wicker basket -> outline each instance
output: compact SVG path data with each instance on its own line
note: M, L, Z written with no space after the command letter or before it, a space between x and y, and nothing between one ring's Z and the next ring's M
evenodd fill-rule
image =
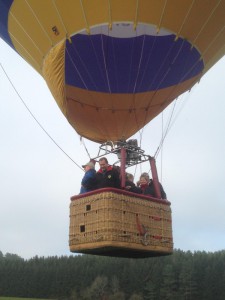
M148 257L172 254L173 249L172 226L170 202L136 194L116 189L107 188L77 196L71 197L70 214L70 234L69 243L71 252L94 254L101 255L127 257Z

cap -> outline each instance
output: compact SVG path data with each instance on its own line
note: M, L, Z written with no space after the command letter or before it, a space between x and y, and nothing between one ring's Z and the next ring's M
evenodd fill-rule
M87 166L88 166L92 169L94 169L94 167L95 167L93 162L89 162L81 166L84 168Z

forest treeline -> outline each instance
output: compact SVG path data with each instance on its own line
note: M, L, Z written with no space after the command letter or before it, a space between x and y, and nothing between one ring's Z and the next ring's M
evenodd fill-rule
M159 300L163 299L184 300L225 300L225 251L220 251L212 253L199 251L195 252L175 250L173 255L164 257L141 259L133 259L93 256L89 255L81 255L54 257L40 257L36 256L28 260L22 258L15 254L8 253L4 255L0 250L0 296L43 298L55 299L84 300L94 299L107 300L140 300L144 299Z

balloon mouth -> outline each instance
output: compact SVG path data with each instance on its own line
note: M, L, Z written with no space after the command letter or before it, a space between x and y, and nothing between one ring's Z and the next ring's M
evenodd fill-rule
M133 38L138 36L142 36L143 34L151 36L161 36L174 35L174 33L173 32L163 28L159 29L155 25L151 24L144 23L138 22L138 23L135 27L133 22L112 22L110 29L108 23L106 24L99 24L92 26L87 30L88 29L83 29L77 32L75 35L79 34L90 35L98 35L100 34L117 38Z
M90 30L90 35L84 29L71 38L72 43L66 41L65 72L66 84L78 88L90 91L118 94L128 94L141 93L155 91L178 85L199 75L204 70L204 65L198 50L190 44L187 40L180 37L176 39L176 35L164 29L157 31L156 26L145 24L138 24L135 31L132 23L121 23L114 23L110 31L107 25L93 26Z

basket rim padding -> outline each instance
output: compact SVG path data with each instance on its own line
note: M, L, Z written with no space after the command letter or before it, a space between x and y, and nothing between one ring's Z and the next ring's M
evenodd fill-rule
M109 187L111 188L103 188L99 189L89 192L73 196L70 198L72 202L73 201L89 196L97 194L99 194L107 192L113 192L117 194L120 194L130 196L137 198L140 198L145 200L149 200L153 202L159 203L170 206L171 204L171 202L166 199L160 199L150 196L139 194L127 191L122 189L113 188Z

